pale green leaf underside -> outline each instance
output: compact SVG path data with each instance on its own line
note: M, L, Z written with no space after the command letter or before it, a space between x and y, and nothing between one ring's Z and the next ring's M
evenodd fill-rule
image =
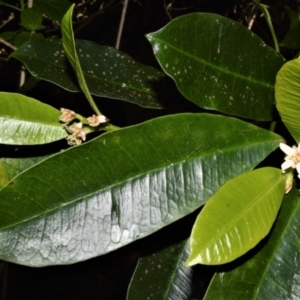
M300 225L300 213L299 190L295 188L284 199L275 224L270 236L260 248L256 250L254 256L240 265L236 268L232 268L230 264L221 268L215 275L206 294L205 300L229 300L251 299L255 300L278 299L287 299L291 300L300 298L300 280L298 275L300 272L300 243L298 238Z
M284 193L285 185L285 177L281 174L281 170L267 167L255 170L241 175L229 181L215 193L198 216L193 228L190 243L191 253L186 263L187 267L198 263L212 265L222 264L230 262L244 254L251 249L263 238L268 234L279 210Z
M282 119L282 120L297 143L300 143L300 77L300 60L298 57L297 59L287 62L280 70L277 75L275 87L276 105Z
M65 138L67 136L67 132L59 121L60 111L35 99L24 96L25 95L11 93L1 92L0 95L0 143L4 144L19 145L26 145L43 144L48 143Z
M79 85L85 96L96 114L97 115L101 115L101 114L92 97L86 82L81 66L78 56L76 48L72 25L72 17L73 11L75 4L73 4L69 9L64 16L62 20L61 26L62 36L62 43L65 53L75 72L76 73Z
M182 114L160 118L138 125L103 134L92 141L53 156L29 169L12 180L9 185L0 191L0 258L22 264L37 266L74 263L109 252L152 233L190 213L206 202L220 186L230 179L253 168L271 152L278 147L281 137L275 134L234 118L203 114Z
M174 19L168 25L156 32L148 34L147 37L151 43L155 54L163 70L174 79L179 90L185 97L199 106L205 108L219 111L229 114L257 120L266 121L272 120L274 116L274 86L276 74L284 62L283 57L273 49L267 46L263 41L240 24L231 20L218 15L203 13L194 13Z

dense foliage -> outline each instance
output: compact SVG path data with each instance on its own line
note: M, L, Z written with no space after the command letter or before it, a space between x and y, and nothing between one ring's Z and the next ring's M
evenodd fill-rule
M295 3L279 1L274 5L253 1L212 2L174 1L133 2L105 1L84 1L72 4L66 0L22 0L11 3L0 1L2 20L0 36L2 77L10 83L0 86L0 257L2 261L3 300L17 298L21 295L11 291L10 286L21 285L29 281L16 282L12 274L28 270L32 276L30 283L34 291L27 294L33 297L52 298L51 294L74 299L126 299L163 299L294 299L300 297L298 274L300 270L298 228L300 223L298 180L300 172L300 121L299 117L300 69L297 51L300 47L299 16ZM60 271L72 273L71 278L83 287L80 291L59 289L50 293L39 291L37 273L54 278ZM143 12L136 7L147 9L144 15L150 18L157 7L163 9L164 16L151 21L149 31L146 18L134 18ZM76 268L96 281L93 288L76 272ZM97 21L105 30L96 31L96 39L90 36ZM113 22L115 12L122 11L121 24ZM135 32L132 21L138 19L141 23ZM60 285L68 286L68 279L62 278ZM113 48L111 34L118 40ZM29 267L57 267L35 269ZM134 34L140 35L136 42Z

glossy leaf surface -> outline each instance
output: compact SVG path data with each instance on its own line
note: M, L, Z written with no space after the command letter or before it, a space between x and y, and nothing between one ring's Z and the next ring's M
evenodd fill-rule
M276 105L279 112L282 120L297 143L300 143L300 120L299 116L300 108L300 58L287 62L280 70L277 75L276 80L275 91L276 101Z
M180 17L170 22L167 26L156 32L148 34L147 36L152 45L155 55L164 71L174 79L180 92L188 99L201 107L247 118L264 121L272 120L274 111L274 86L276 74L282 65L285 59L273 49L269 47L260 39L240 24L218 15L203 13L195 13Z
M61 21L61 20L68 9L69 8L71 3L67 0L34 0L33 4L35 9L37 9L40 13L45 14L50 18L54 20Z
M142 124L104 134L92 141L50 157L12 180L9 185L0 191L0 258L22 264L38 266L73 263L112 251L133 241L142 238L190 213L202 205L228 180L251 169L279 146L280 136L247 123L233 118L204 114L183 114L159 118Z
M192 268L185 268L184 263L189 254L189 248L185 239L185 241L175 244L151 255L140 258L132 279L129 288L127 296L127 300L146 299L158 299L162 300L167 299L175 299L188 300L192 290L191 284L193 273Z
M78 55L85 79L91 93L96 96L118 99L130 102L144 107L153 108L163 108L157 94L156 89L160 82L165 76L164 74L151 67L140 64L127 55L111 47L101 46L89 41L76 40L76 44ZM60 41L56 40L49 40L45 41L32 41L14 51L12 56L23 62L33 76L56 84L69 91L76 92L80 91L78 84L72 75Z
M48 143L65 138L67 136L67 132L59 121L60 111L50 106L33 99L20 94L1 92L0 95L0 143L4 144L19 145L26 145L43 144Z
M221 268L212 281L206 295L205 300L226 300L255 299L259 300L272 299L300 299L300 280L298 275L300 272L300 243L298 239L300 223L300 212L299 191L295 187L284 199L276 221L269 237L253 254L255 254L252 258L242 264L239 264L236 269L230 264Z
M263 238L268 234L274 222L281 204L285 189L285 176L281 175L281 170L273 168L261 168L241 175L229 181L216 192L200 213L193 227L190 241L191 253L186 263L187 267L198 263L212 265L222 264L230 262L244 254L251 249Z

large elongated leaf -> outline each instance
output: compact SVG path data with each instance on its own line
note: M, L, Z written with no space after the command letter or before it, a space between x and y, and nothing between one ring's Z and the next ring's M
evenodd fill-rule
M0 95L0 143L4 144L19 145L24 145L43 144L52 142L66 137L68 134L59 121L60 111L50 106L33 99L20 94L1 92Z
M240 24L218 15L203 13L194 13L177 18L160 30L147 36L152 45L155 55L164 71L174 79L180 92L188 99L201 107L220 111L229 114L257 120L272 120L274 109L274 86L276 74L284 62L283 57L273 49L269 47L260 39Z
M276 101L276 105L282 119L282 120L298 144L300 141L300 120L299 116L300 108L300 58L297 59L287 62L280 70L277 75L276 80L275 91Z
M109 252L135 240L144 237L186 215L205 203L221 185L232 178L251 169L273 150L277 147L281 139L278 135L233 118L204 114L182 114L160 118L139 125L107 133L92 141L53 156L16 177L0 193L0 258L22 264L38 266L73 263Z
M193 274L193 269L184 267L184 263L190 253L188 247L186 240L184 240L153 254L140 258L129 287L127 296L127 300L148 299L148 298L164 300L165 299L174 299L187 300L192 292L192 287L191 283Z
M201 212L198 217L193 227L191 238L191 253L186 263L187 267L198 263L212 265L227 263L235 259L244 254L251 249L263 238L268 234L274 222L281 204L285 188L285 177L281 174L281 170L273 168L261 168L241 175L229 181L216 192Z
M158 97L156 87L165 76L164 74L151 67L140 64L135 61L130 57L122 52L110 47L101 46L89 41L76 40L76 46L82 70L89 89L92 94L96 96L118 99L134 103L143 107L154 108L164 108ZM80 91L78 84L72 75L60 41L56 40L33 40L22 46L13 52L12 56L23 62L33 76L54 83L67 90L72 92L76 92Z
M274 227L269 238L265 241L263 248L258 252L249 260L243 264L235 268L230 264L221 268L212 281L209 289L204 300L236 300L245 299L249 300L254 299L260 300L271 299L300 299L300 293L299 289L300 283L299 275L300 271L300 244L299 240L300 212L299 191L295 188L286 196L284 200Z

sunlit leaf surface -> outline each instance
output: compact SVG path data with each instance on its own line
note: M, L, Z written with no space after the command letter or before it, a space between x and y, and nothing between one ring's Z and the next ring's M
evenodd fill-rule
M211 283L208 291L204 300L234 300L247 299L251 300L282 299L300 299L300 279L298 274L300 273L300 244L299 240L300 216L299 190L294 188L289 195L285 196L274 227L271 232L270 236L252 253L249 260L242 260L237 264L229 264L219 269Z
M287 62L280 70L277 75L276 80L275 91L276 101L276 105L282 119L282 120L297 143L300 143L300 120L299 116L300 108L300 60L298 57L297 59Z
M268 234L274 222L281 204L285 189L285 177L281 173L280 169L270 168L261 168L241 175L229 181L216 192L200 213L193 227L190 241L191 253L186 263L187 267L198 263L212 265L222 264L230 262L244 254L251 249L263 238Z

